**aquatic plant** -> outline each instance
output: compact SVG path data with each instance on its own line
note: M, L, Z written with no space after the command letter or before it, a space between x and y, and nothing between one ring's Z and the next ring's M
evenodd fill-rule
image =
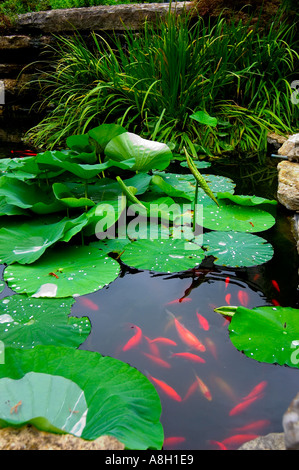
M98 122L117 121L127 129L146 138L171 143L179 150L193 141L198 153L212 155L236 149L243 151L262 150L266 148L267 132L294 133L298 120L298 106L292 105L290 84L293 79L298 57L295 25L290 26L279 17L273 19L268 27L260 29L258 22L255 26L239 23L227 22L220 15L215 24L211 21L207 24L201 19L191 21L187 16L170 15L154 25L147 24L138 35L128 29L124 32L124 41L117 37L111 37L108 42L96 34L92 35L93 44L90 48L78 34L73 39L58 37L55 52L57 60L50 65L50 71L37 79L42 87L42 101L36 105L49 111L46 117L35 127L30 130L28 137L35 145L50 148L65 144L66 137L73 133L84 133Z

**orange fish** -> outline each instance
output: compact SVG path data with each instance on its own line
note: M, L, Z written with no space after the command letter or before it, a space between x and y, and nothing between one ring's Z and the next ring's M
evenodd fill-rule
M144 337L148 344L149 349L153 355L158 356L160 355L160 351L158 346L156 345L158 344L153 343L151 339L145 336Z
M259 398L262 398L263 395L257 395L259 396L255 396L246 400L243 400L229 411L229 416L233 416L241 413L245 410L254 402Z
M258 273L256 273L253 278L253 281L257 281L260 277L260 274Z
M206 349L205 347L193 333L186 328L183 324L179 322L171 312L167 311L170 315L174 317L174 321L177 332L180 338L185 344L191 348L196 350L205 351Z
M189 387L183 400L185 401L186 400L197 390L198 390L198 383L196 379Z
M148 340L151 342L149 343L160 343L168 345L177 346L177 343L174 341L168 338L164 337L158 337L156 338Z
M249 434L237 434L229 437L223 440L222 443L224 445L227 447L238 447L244 443L251 440L255 439L260 436L256 435L258 434L251 434L247 433Z
M231 295L229 292L227 295L226 293L225 300L228 305L230 305Z
M253 388L252 390L249 394L242 398L243 401L256 397L262 393L266 387L268 383L266 380L262 381Z
M180 357L184 358L193 362L201 363L205 363L206 362L204 359L197 355L192 353L186 352L182 352L178 353L173 353L172 352L171 357Z
M270 425L271 423L269 420L265 419L263 420L258 420L250 423L241 427L235 428L234 427L235 432L246 432L250 431L255 430L255 431L260 430Z
M276 299L272 299L272 304L276 306L280 306L280 304Z
M154 362L158 365L162 367L169 368L171 368L171 365L169 363L157 356L153 355L143 352L142 354L144 355Z
M226 446L221 442L214 440L210 440L209 443L213 445L217 445L218 446L220 450L228 450Z
M175 436L171 437L165 438L163 443L163 447L172 447L177 445L181 443L186 441L186 438L181 436Z
M271 282L274 288L279 292L280 292L280 288L276 280L272 280Z
M82 304L84 306L94 311L95 311L99 310L99 306L93 302L93 301L88 298L82 297L78 297L78 302Z
M207 400L211 401L212 400L212 396L210 391L206 384L195 374L197 383L198 383L199 388L201 392Z
M180 303L193 301L192 300L190 297L183 297L181 298L175 299L165 304L168 305Z
M241 304L241 305L246 307L248 304L249 299L248 295L246 291L239 290L238 293L238 298Z
M122 350L125 351L126 351L137 346L141 341L142 339L142 331L138 326L134 325L131 327L134 328L137 330L134 336L123 346Z
M236 401L236 395L233 389L225 380L218 376L214 376L213 379L217 386L221 391L222 392L234 402Z
M225 290L227 288L230 281L230 277L226 277L225 282Z
M196 312L200 327L204 329L206 331L208 331L210 327L208 320L202 315L200 313Z
M205 340L206 347L207 349L213 356L216 360L218 359L218 355L217 350L215 343L210 339L212 338L206 337Z
M167 396L176 401L181 402L182 400L181 396L176 392L173 388L163 381L158 379L151 376L148 377L167 395Z

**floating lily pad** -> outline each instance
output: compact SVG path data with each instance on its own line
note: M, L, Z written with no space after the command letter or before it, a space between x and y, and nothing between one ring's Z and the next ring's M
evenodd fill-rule
M247 356L260 362L275 363L299 368L299 310L288 307L279 307L266 306L250 309L239 306L233 316L229 325L229 335L233 345Z
M63 433L67 432L80 437L85 426L86 422L86 417L88 409L84 393L76 383L64 377L42 373L30 372L19 379L4 378L0 379L0 393L1 397L0 410L0 426L4 427L13 425L21 426L29 422L42 430L50 432Z
M237 232L219 232L221 231L205 233L203 237L203 248L207 250L207 255L213 255L216 259L214 264L232 267L253 266L267 262L273 257L274 251L272 245L262 238L254 234Z
M67 297L86 294L99 290L117 278L120 270L120 266L117 262L95 247L83 246L61 246L48 251L39 259L34 264L25 266L15 264L6 268L4 272L4 279L10 288L18 293L24 293L36 297Z
M217 193L217 198L220 199L228 199L235 203L240 205L251 206L261 205L266 204L277 205L277 201L276 200L272 200L265 198L252 195L240 195L232 194L228 192Z
M49 374L51 378L58 376L73 382L83 391L88 410L86 415L83 407L76 408L75 394L70 394L70 401L68 393L64 393L65 388L55 387L50 387L43 381L38 382L34 388L38 403L46 403L46 409L53 409L50 403L54 400L61 405L64 400L62 419L65 423L67 414L73 418L80 418L75 411L79 410L83 419L79 419L81 426L83 439L93 440L103 435L112 435L125 445L127 449L139 450L152 449L161 449L164 437L162 426L160 422L161 410L161 404L159 396L151 382L135 368L126 363L95 352L80 350L74 348L47 346L38 346L31 350L20 350L7 347L5 351L5 363L0 366L0 378L7 378L17 380L22 379L27 373ZM34 407L34 403L28 402L25 393L23 401L22 387L15 387L15 394L8 396L9 404L5 404L6 400L1 400L1 412L3 405L7 407L5 417L9 416L12 407L22 400L22 404L18 409L18 413L12 413L14 419L19 416L24 403L23 412L27 411L24 406ZM52 413L47 417L52 420Z
M4 343L7 348L9 346L17 348L32 348L39 344L59 345L77 347L83 343L89 334L91 327L88 317L77 318L68 316L75 301L73 298L60 300L61 299L37 299L22 295L13 295L0 300L0 338Z
M211 165L211 163L206 161L202 161L196 160L194 158L193 162L196 167L196 168L201 169L209 168ZM188 165L186 161L184 161L180 163L180 167L181 166L185 168L188 168Z
M216 204L205 205L203 211L203 227L213 230L228 231L251 232L257 232L264 231L272 227L275 223L275 218L268 212L255 207L226 203L220 199L218 208Z
M158 239L151 240L147 239L141 239L126 246L124 252L121 256L121 260L126 264L134 268L166 273L183 271L191 269L200 264L205 255L204 251L198 246L188 241L179 239L168 239L164 240Z

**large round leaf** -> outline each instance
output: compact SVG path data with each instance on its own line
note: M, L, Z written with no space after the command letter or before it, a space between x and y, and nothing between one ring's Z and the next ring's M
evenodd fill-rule
M37 297L67 297L71 296L82 295L93 292L102 288L117 278L120 270L119 264L114 260L101 251L94 247L82 246L67 246L52 249L33 264L28 266L14 265L7 267L4 272L4 278L12 290Z
M121 256L121 260L126 264L134 268L166 273L183 271L191 269L200 264L205 255L203 250L196 245L188 241L179 239L164 239L166 240L156 239L151 240L147 239L142 239L125 246L124 252Z
M203 227L213 230L249 232L258 232L266 230L272 227L275 223L275 218L268 212L255 207L226 203L222 199L219 202L219 207L215 204L204 206L203 213Z
M40 344L44 345L48 344L77 347L83 343L89 334L91 327L89 319L86 317L79 318L73 317L69 317L72 305L76 301L72 298L60 300L58 299L37 299L22 295L13 295L0 300L0 340L7 346L18 348L32 348Z
M233 232L217 232L210 232L203 235L203 248L207 250L206 254L216 257L215 264L232 267L253 266L264 263L270 260L273 256L274 251L272 245L259 236L247 233Z
M159 396L151 382L135 368L114 358L104 357L98 353L65 347L43 346L38 346L32 350L21 350L9 348L5 349L5 363L0 368L0 377L19 379L29 372L49 374L63 377L77 384L84 394L88 409L85 426L82 433L81 438L92 440L103 435L112 435L125 445L127 449L161 449L163 442L163 429L160 422L161 410L161 404ZM55 391L55 399L61 403L62 395L71 409L76 412L76 408L59 389ZM16 402L11 403L11 407L23 399L21 394L15 397ZM48 389L43 390L39 389L39 395L47 395Z
M240 306L234 314L229 325L229 335L233 345L247 356L260 362L275 363L292 367L298 367L299 359L299 310L288 307L280 307L266 306L250 309Z
M58 433L63 432L67 432L80 437L85 426L88 408L83 392L75 382L60 376L33 372L29 372L19 379L4 378L0 379L0 394L1 398L0 407L0 426L4 427L13 425L21 426L27 423L33 424L41 430Z
M107 157L115 161L123 161L134 157L135 163L132 169L139 171L148 171L154 169L164 170L168 166L172 157L172 153L170 149L166 144L144 139L137 135L129 132L125 132L110 140L104 151Z

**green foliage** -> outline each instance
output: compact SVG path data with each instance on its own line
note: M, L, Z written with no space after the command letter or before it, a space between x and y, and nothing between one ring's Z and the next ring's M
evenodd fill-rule
M108 42L94 33L92 46L88 47L79 35L72 39L60 37L57 48L57 59L48 75L40 78L43 100L40 104L42 108L52 105L48 116L29 133L28 137L38 146L64 144L66 136L72 133L84 133L97 122L117 121L128 129L145 137L164 142L170 142L178 149L189 146L190 140L200 153L214 154L235 149L244 151L263 150L266 146L266 136L269 131L280 133L293 133L296 129L298 118L298 106L292 104L290 83L294 77L298 57L295 25L290 26L279 18L274 18L272 23L262 30L257 26L249 28L247 24L228 22L220 16L215 24L206 24L200 19L191 26L188 18L169 15L166 20L154 25L146 24L143 31L137 35L128 29L125 33L124 41L112 36Z

